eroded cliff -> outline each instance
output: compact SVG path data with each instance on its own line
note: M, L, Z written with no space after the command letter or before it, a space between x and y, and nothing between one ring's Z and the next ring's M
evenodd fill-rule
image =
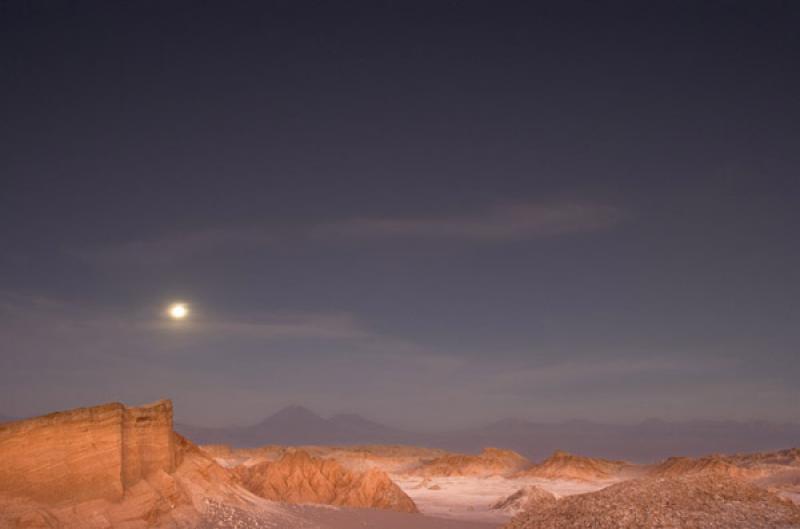
M120 500L128 489L144 478L158 471L170 473L175 470L175 451L172 430L172 405L170 401L160 401L153 404L136 408L127 408L118 402L90 408L82 408L0 425L0 493L30 498L45 503L71 502L95 499Z

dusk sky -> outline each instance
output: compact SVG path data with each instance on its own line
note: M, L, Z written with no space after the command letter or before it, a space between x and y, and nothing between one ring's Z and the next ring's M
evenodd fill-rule
M523 2L456 1L280 2L76 2L4 0L0 9L0 415L23 416L114 400L134 404L172 397L180 422L202 425L252 424L287 404L301 404L323 413L356 412L392 425L424 429L466 426L503 418L629 422L647 418L800 421L800 3L787 1ZM171 322L164 311L175 300L189 303L189 318Z

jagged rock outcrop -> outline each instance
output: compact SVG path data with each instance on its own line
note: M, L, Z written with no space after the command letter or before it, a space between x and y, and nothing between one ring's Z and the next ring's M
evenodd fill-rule
M626 481L595 492L565 497L549 505L523 512L513 519L504 529L584 529L588 527L595 529L657 529L667 528L686 529L787 529L800 527L800 507L752 484L726 477L697 475L674 479L656 478Z
M508 475L520 470L529 464L528 460L514 451L494 448L484 448L480 455L449 454L438 457L423 464L412 472L416 475L429 477L438 476L475 476Z
M348 470L334 460L313 457L303 450L288 449L278 461L269 461L251 466L242 466L235 468L246 487L257 495L267 499L292 503L312 503L342 506L387 509L404 512L417 512L416 505L389 477L385 472L375 469L362 472Z
M498 501L491 506L491 510L500 510L512 513L522 511L535 511L554 504L557 500L556 496L552 493L534 485L529 485L522 488L505 498Z
M595 481L611 479L626 466L625 462L586 457L572 454L562 451L556 451L546 460L527 469L517 475L519 477L533 477L545 479L558 479L578 481Z

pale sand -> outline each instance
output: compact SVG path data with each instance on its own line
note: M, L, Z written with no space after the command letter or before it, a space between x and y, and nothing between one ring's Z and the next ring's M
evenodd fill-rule
M369 509L331 508L312 506L296 506L287 506L287 510L292 511L304 520L314 523L318 523L321 529L497 529L501 524L448 519L418 514L409 514L385 510Z

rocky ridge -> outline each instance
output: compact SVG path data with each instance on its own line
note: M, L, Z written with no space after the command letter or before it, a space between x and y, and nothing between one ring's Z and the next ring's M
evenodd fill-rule
M341 506L385 509L413 513L418 512L415 504L389 477L385 472L377 469L371 469L364 472L349 470L333 459L324 459L311 456L306 451L289 449L276 461L268 461L249 466L243 465L234 468L245 487L258 496L271 500L301 504L309 503Z
M540 504L518 515L504 529L637 529L675 528L682 529L800 529L800 507L765 490L740 480L718 476L696 475L677 478L654 478L626 481L595 492L566 497L547 505Z
M484 448L479 455L447 454L423 463L417 468L410 471L415 475L427 477L440 476L474 476L509 475L522 469L531 464L528 460L514 451L495 448Z
M723 476L746 479L757 475L757 471L744 468L735 464L727 457L715 455L695 459L686 457L672 457L653 467L647 474L656 477L676 477L700 474L704 475Z
M579 481L594 481L612 479L628 464L624 462L581 456L561 451L557 451L540 463L532 466L517 474L517 477L532 477L546 479L557 479Z

